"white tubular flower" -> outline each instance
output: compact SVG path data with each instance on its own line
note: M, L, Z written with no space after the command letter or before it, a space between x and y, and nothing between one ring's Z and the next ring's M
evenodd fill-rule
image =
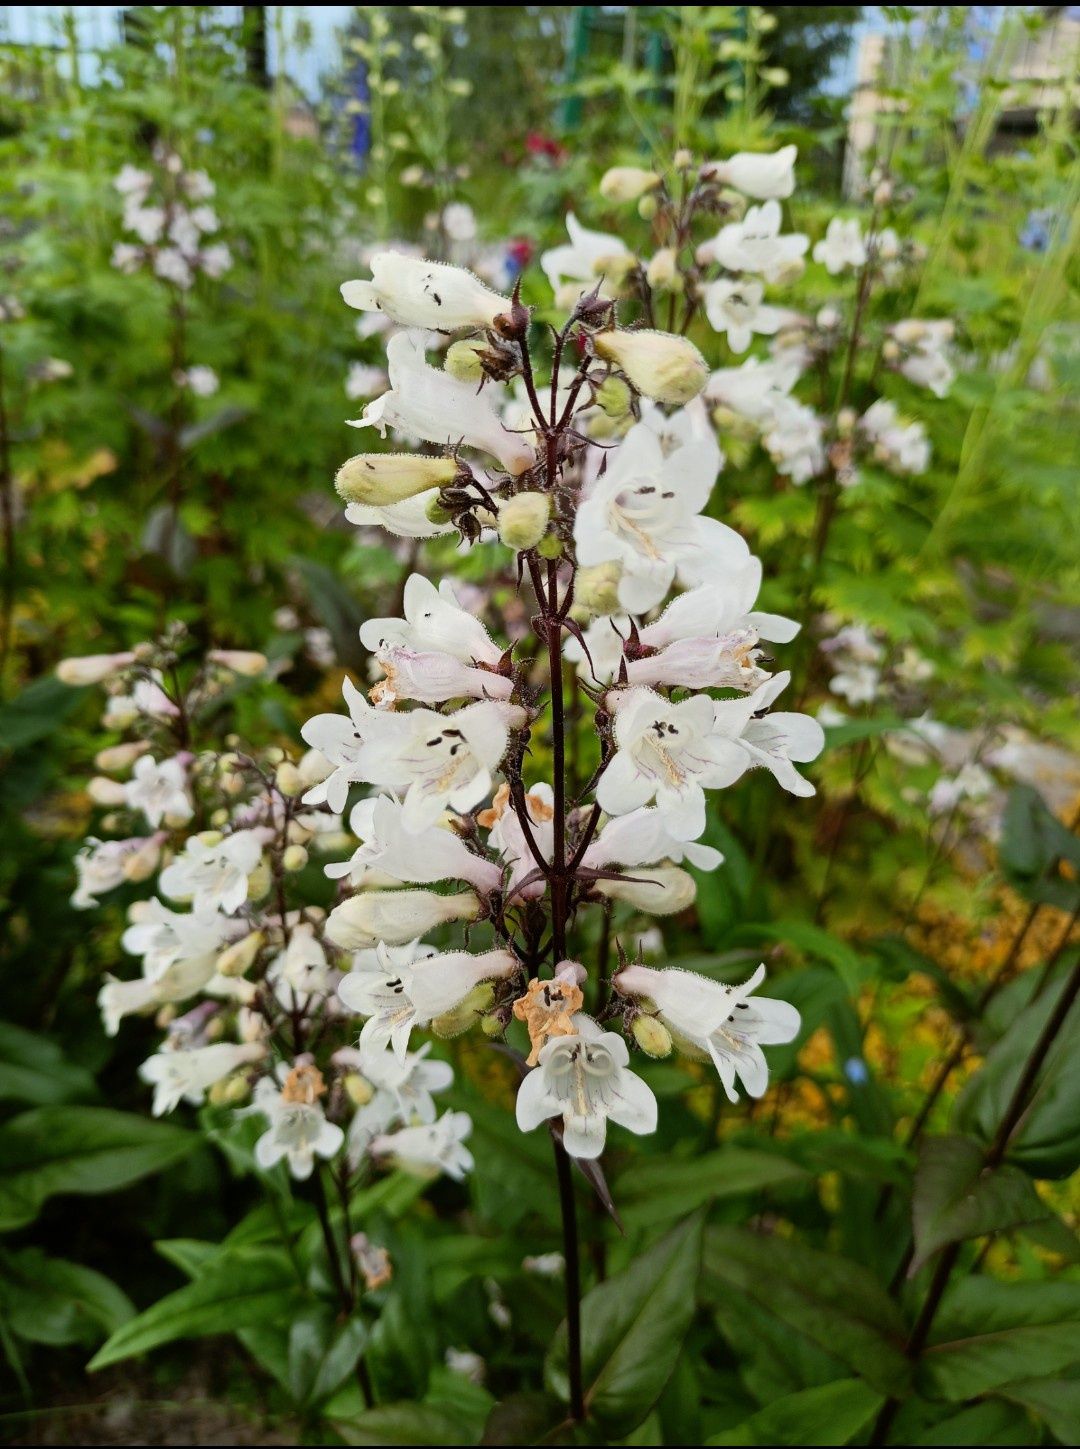
M897 365L900 373L915 385L927 388L940 398L947 394L955 377L955 370L948 356L948 346L954 334L954 324L948 319L929 320L907 319L894 325L889 331L891 345L901 351L901 359Z
M623 566L618 585L619 602L629 612L642 612L658 604L676 580L691 585L740 565L750 553L742 537L721 523L701 516L720 466L721 456L714 440L689 442L665 456L659 436L644 422L634 426L608 460L607 470L591 484L575 518L575 546L579 565L584 567L615 561Z
M345 503L380 509L406 502L420 495L430 497L432 492L452 483L461 471L456 461L449 457L435 457L406 453L361 453L347 460L335 475L335 488Z
M748 768L748 762L732 755L732 745L716 730L713 699L700 694L675 705L648 688L637 686L608 694L607 701L614 710L614 736L617 749L597 785L596 800L609 815L625 815L655 801L667 830L678 839L695 840L702 834L706 823L704 789L727 787Z
M466 1112L446 1112L435 1123L404 1128L394 1133L377 1135L370 1144L371 1154L389 1159L401 1169L425 1177L442 1172L458 1182L474 1167L474 1159L463 1143L472 1131L472 1121Z
M416 1053L407 1053L403 1061L391 1050L359 1050L355 1048L343 1048L334 1054L335 1065L352 1068L375 1090L372 1098L357 1110L349 1129L350 1150L366 1150L371 1135L385 1131L396 1122L406 1125L431 1125L438 1114L433 1094L447 1090L452 1084L454 1072L449 1063L428 1057L432 1045L428 1041Z
M751 358L736 368L722 369L712 372L704 394L709 403L721 405L758 424L766 422L772 417L777 406L786 401L800 374L799 362L788 358L764 360Z
M801 485L824 470L827 460L824 444L823 423L811 407L788 397L778 401L773 410L771 418L762 436L762 442L780 473L789 476L794 484Z
M371 259L372 279L348 281L341 286L341 294L346 304L358 310L380 312L402 327L450 331L468 328L490 328L499 316L509 312L511 300L494 292L464 268L415 257L391 250L377 253Z
M332 768L322 779L316 780L302 797L304 804L327 803L332 811L339 813L345 809L350 785L367 781L364 763L364 745L380 731L395 733L401 729L406 716L391 716L374 708L346 675L342 684L343 695L349 711L348 717L329 713L314 716L301 727L301 734L306 743L319 753Z
M747 768L765 766L785 790L802 798L816 794L814 786L797 772L792 762L805 763L817 758L824 746L824 733L818 721L805 713L777 712L758 717L790 683L790 673L784 672L771 678L746 699L713 701L716 744L724 750L725 767L732 773L725 783L734 783ZM738 752L744 756L739 768Z
M761 585L762 565L756 556L748 556L739 567L719 581L708 583L675 598L655 621L643 627L638 634L643 645L662 650L683 640L722 636L742 630L750 630L769 642L786 643L795 638L801 625L786 617L753 609Z
M221 914L178 913L171 911L157 898L139 904L139 910L121 937L122 947L131 954L142 957L144 974L151 980L159 980L169 969L182 963L190 964L193 968L204 963L212 968L223 941L228 922Z
M340 974L330 966L325 950L310 923L302 921L291 930L287 947L276 956L267 969L267 979L274 988L277 999L286 1010L299 1010L307 1013L329 998Z
M903 421L894 403L882 398L871 405L859 420L859 429L870 442L875 456L894 471L902 474L915 475L925 472L930 463L931 447L924 428L919 421Z
M171 822L183 823L192 818L194 809L188 790L187 771L179 758L173 758L158 762L148 755L143 755L134 763L132 779L123 787L126 804L133 810L141 811L150 825L155 829L167 816Z
M732 352L744 353L750 345L754 334L772 335L796 319L798 314L790 310L763 304L764 286L760 281L744 278L718 279L703 288L706 317L715 331L726 336Z
M636 964L624 967L614 979L615 988L624 995L644 998L651 1002L675 1037L710 1055L730 1100L737 1101L736 1079L740 1079L748 1095L760 1099L768 1085L768 1067L761 1045L786 1044L797 1037L801 1022L799 1012L787 1002L750 995L766 976L764 964L742 986L727 986L691 972L674 969L659 970Z
M187 841L184 854L178 857L162 872L159 884L163 893L175 900L191 901L196 912L202 914L218 911L231 916L246 902L248 890L248 878L259 864L262 849L259 835L254 830L239 830L213 844L205 844L197 835Z
M147 975L127 981L108 976L98 994L97 1001L106 1035L115 1036L124 1017L134 1014L144 1014L163 1005L185 1001L206 988L214 977L215 963L213 956L205 955L179 961L154 977Z
M370 869L408 884L432 884L445 880L465 880L485 894L497 889L501 881L501 871L496 864L474 853L452 829L437 825L415 832L409 832L404 824L402 805L388 795L360 801L350 815L350 829L363 843L348 861L327 865L324 873L331 879L350 878L354 885L360 884L366 872Z
M696 898L697 888L695 881L686 871L673 864L649 866L640 878L611 880L606 879L595 882L593 888L599 894L613 900L621 901L644 913L659 916L673 915L689 908Z
M379 941L389 945L402 945L442 925L457 921L472 922L480 916L481 906L479 898L471 891L442 895L426 890L373 890L356 894L333 909L326 921L326 938L344 950L357 950L373 946Z
M544 252L540 258L540 264L554 292L557 306L573 306L582 295L591 291L599 282L601 295L608 297L616 295L620 283L635 263L635 258L619 237L585 229L572 212L567 214L566 221L570 242Z
M66 686L77 687L98 684L104 682L132 664L135 658L133 651L117 653L64 658L56 667L56 675Z
M360 637L365 647L373 651L383 644L395 644L419 651L433 651L447 654L463 663L498 666L504 652L493 640L481 620L459 603L451 580L443 580L438 589L421 574L414 573L408 578L403 595L404 618L378 618L367 621L361 628Z
M506 978L519 968L513 954L500 950L474 955L463 951L423 957L418 952L427 949L414 942L408 950L393 952L381 941L372 952L362 952L338 986L338 996L349 1011L368 1018L360 1034L361 1049L382 1049L389 1043L400 1062L405 1060L411 1028L426 1026L432 1019L457 1007L480 982Z
M258 1043L215 1043L188 1050L168 1050L157 1053L146 1060L139 1069L140 1078L154 1086L152 1114L157 1117L170 1112L183 1100L195 1106L202 1103L208 1088L243 1065L260 1060L265 1054L265 1047Z
M155 862L160 852L160 840L155 837L138 837L115 841L101 841L92 837L87 839L75 858L77 877L77 887L71 898L72 907L81 910L95 907L100 904L98 897L133 879L131 874L132 864L152 846Z
M867 253L858 220L835 217L829 221L825 237L814 245L813 259L825 266L830 275L838 275L847 268L857 269L865 264Z
M743 220L726 224L714 239L701 245L696 252L698 262L703 265L714 262L732 272L749 272L761 275L766 282L777 282L801 266L803 257L809 246L809 238L801 234L780 235L782 213L778 200L766 200L762 205L749 208Z
M513 690L513 681L509 676L462 664L449 655L432 651L415 651L403 645L382 644L373 651L377 662L384 672L384 678L370 690L371 699L382 709L393 708L398 701L413 701L423 704L435 704L463 698L508 700Z
M679 406L689 403L702 391L708 380L708 366L696 346L683 336L649 329L631 330L613 328L593 335L592 345L597 355L616 366L639 393L662 403Z
M540 1050L538 1065L523 1078L516 1100L516 1120L521 1131L530 1131L552 1117L563 1118L563 1144L569 1156L595 1160L605 1147L608 1119L638 1135L656 1131L657 1105L654 1094L642 1079L629 1069L629 1051L621 1035L602 1031L592 1019L580 1013L573 1018L578 1035L551 1037Z
M669 831L659 808L645 807L609 820L586 851L582 861L583 866L600 869L614 864L628 868L651 865L667 859L678 865L684 860L698 869L708 871L716 868L724 861L721 852L710 846L678 839Z
M324 1088L317 1070L300 1066L290 1070L279 1066L278 1075L284 1078L280 1091L270 1078L261 1079L256 1089L254 1106L265 1115L269 1123L268 1129L255 1143L255 1159L260 1168L270 1172L280 1161L286 1161L292 1178L303 1181L312 1175L317 1157L327 1160L335 1156L344 1143L344 1132L338 1125L328 1122L317 1098Z
M627 682L632 685L683 687L691 689L729 688L747 692L756 688L770 676L756 664L761 651L756 648L759 636L751 629L743 629L712 637L701 637L673 642L658 653L630 662L627 666Z
M758 201L783 200L792 196L795 186L794 168L798 152L797 145L791 144L769 154L738 152L726 160L705 163L701 169L702 179L719 181Z
M448 806L462 812L470 809L491 792L492 774L505 752L511 728L520 728L527 718L522 708L498 701L480 701L447 715L421 708L406 714L380 716L392 723L392 730L379 730L371 736L360 761L363 780L404 794L403 823L413 833L435 824Z
M349 425L359 427L375 426L383 437L389 427L431 443L447 447L463 444L495 457L515 477L534 463L533 450L524 438L506 429L486 397L470 385L426 364L422 337L406 331L392 336L386 346L391 389L368 405L360 419Z

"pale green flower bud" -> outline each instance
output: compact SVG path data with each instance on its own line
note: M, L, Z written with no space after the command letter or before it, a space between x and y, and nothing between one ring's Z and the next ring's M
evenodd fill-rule
M140 740L120 744L102 749L95 757L95 767L107 773L117 773L127 770L141 754L150 747L147 741Z
M537 554L546 560L553 561L563 556L563 543L556 533L548 532L540 541L536 547Z
M618 367L639 393L673 406L681 406L689 402L703 390L709 375L707 364L696 346L684 337L651 330L631 331L613 329L593 337L593 346L597 355Z
M681 291L683 284L677 265L677 254L674 248L662 248L651 258L646 271L646 277L650 287L656 290Z
M308 862L308 853L304 846L299 844L294 844L287 847L282 855L282 868L288 873L293 873L303 870Z
M409 454L376 454L357 454L340 467L335 479L335 487L343 500L370 506L386 506L401 502L418 494L448 485L458 474L458 464L451 458L431 457Z
M610 614L619 612L621 607L618 595L618 590L622 567L615 560L578 569L575 580L575 603L595 614Z
M285 760L279 765L275 774L275 782L278 789L282 794L291 797L301 793L305 787L300 770L290 761Z
M639 1047L649 1056L655 1058L664 1058L671 1054L673 1044L672 1037L666 1026L656 1017L640 1015L634 1019L631 1029L634 1039Z
M430 1028L435 1035L445 1038L452 1038L461 1034L477 1023L478 1018L485 1016L493 1001L494 994L491 982L481 982L475 987L450 1011L436 1017L430 1022Z
M650 221L654 219L659 209L659 202L656 196L651 194L647 194L638 201L637 209L639 217L643 220Z
M625 379L613 373L605 379L596 390L595 403L609 418L618 419L625 417L632 407L633 395Z
M248 900L255 901L262 899L270 889L271 881L271 872L268 864L264 859L248 877Z
M248 934L222 951L216 959L215 970L220 975L228 977L242 976L254 963L264 942L264 934L257 930Z
M660 184L661 178L656 172L632 166L622 166L609 169L602 177L599 186L601 196L608 200L618 202L629 202L637 200L643 195L653 190Z
M443 370L457 380L469 383L478 383L484 375L481 360L481 356L486 349L482 341L475 339L460 339L451 344L444 357Z
M517 493L500 504L498 515L498 528L501 541L507 546L516 550L533 548L543 537L547 530L551 514L551 500L547 494L533 491Z
M375 1094L375 1087L361 1074L353 1072L346 1075L343 1080L343 1085L347 1095L354 1106L359 1107L367 1105L373 1098Z

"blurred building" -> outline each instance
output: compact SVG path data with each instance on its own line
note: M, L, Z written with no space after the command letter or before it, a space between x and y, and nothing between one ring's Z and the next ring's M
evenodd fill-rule
M1042 23L1028 29L1015 7L985 6L970 8L979 28L971 31L957 57L959 103L955 123L961 132L969 118L963 103L964 93L978 94L978 80L991 69L1003 85L988 147L992 150L1014 148L1036 134L1042 113L1066 106L1077 108L1077 69L1080 58L1080 6L1042 6ZM887 118L895 116L903 104L894 93L904 90L900 34L871 29L862 33L857 44L844 166L845 194L856 194L875 158L887 149L887 134L893 125Z

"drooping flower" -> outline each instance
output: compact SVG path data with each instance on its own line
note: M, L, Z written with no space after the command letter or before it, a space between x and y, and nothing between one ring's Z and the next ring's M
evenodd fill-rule
M727 986L695 973L673 968L659 970L633 963L618 972L613 983L621 994L650 1001L676 1039L710 1055L731 1102L739 1099L734 1085L739 1078L750 1097L762 1097L768 1084L768 1066L761 1046L790 1043L797 1036L801 1022L799 1012L787 1002L751 995L767 974L762 964L742 986Z
M365 1150L372 1135L386 1131L396 1123L408 1126L432 1124L436 1119L437 1111L434 1094L447 1090L452 1084L454 1073L450 1063L430 1057L431 1043L427 1041L417 1052L409 1052L402 1059L393 1050L344 1048L334 1054L335 1065L352 1067L374 1092L370 1099L358 1108L349 1129L350 1152Z
M464 268L411 256L393 250L376 253L371 259L371 281L357 280L344 283L341 288L342 297L348 305L362 311L380 311L401 327L451 331L467 328L491 327L499 316L509 312L511 300L494 292Z
M847 268L858 269L865 264L867 256L866 245L862 236L858 219L834 217L829 222L824 238L816 243L813 250L813 259L825 266L830 275L838 275Z
M499 867L471 850L453 830L437 825L415 832L409 832L403 822L403 806L388 795L360 801L350 815L350 829L363 842L349 861L325 866L325 874L333 880L348 876L356 886L361 884L368 869L410 884L431 884L444 880L466 880L484 894L498 888L502 877Z
M818 721L806 714L795 712L765 712L790 681L790 673L784 672L773 676L746 699L713 701L715 733L730 741L724 764L735 771L736 780L748 768L765 767L783 788L796 796L807 797L815 794L815 787L794 769L794 763L807 763L817 758L824 746L824 733ZM743 766L738 770L735 750L743 754Z
M131 954L142 957L144 974L151 980L157 980L170 968L182 962L212 964L223 941L229 923L225 917L217 913L179 913L171 911L157 897L132 907L131 922L121 937L122 947Z
M259 863L262 847L259 835L253 830L239 830L218 840L206 843L198 836L189 837L183 855L177 857L161 874L160 887L164 894L175 900L190 901L197 913L220 911L227 915L235 913L247 899L248 879Z
M731 222L723 226L715 238L699 246L696 253L698 262L703 265L714 262L732 272L747 272L760 274L766 282L777 282L801 266L803 257L809 246L809 237L796 233L781 236L782 214L778 200L771 199L758 206L750 207L741 221Z
M183 823L192 818L194 809L189 792L187 771L181 759L175 757L158 762L148 755L143 755L135 763L131 780L124 787L124 797L130 809L141 811L152 828L157 828L166 817L173 823Z
M541 255L540 264L554 292L557 306L573 306L582 295L600 284L601 296L614 296L622 280L634 264L635 259L620 237L586 230L572 212L567 214L566 221L570 242L548 250Z
M405 1127L395 1132L376 1136L370 1144L371 1154L388 1159L402 1169L425 1177L441 1171L458 1182L474 1167L474 1159L463 1143L472 1131L472 1120L466 1112L446 1112L433 1124Z
M539 1052L538 1064L523 1078L516 1100L516 1120L521 1131L530 1131L552 1117L563 1118L563 1145L569 1155L580 1158L598 1158L605 1147L608 1120L641 1136L657 1129L657 1104L653 1092L642 1079L629 1069L629 1052L624 1039L615 1033L602 1031L592 1019L580 1012L574 1019L577 1034L551 1037Z
M509 977L519 968L515 957L503 949L475 955L463 951L434 955L420 955L429 949L415 943L407 950L392 954L386 944L380 941L372 952L362 952L338 986L338 996L350 1011L367 1018L360 1035L361 1048L376 1049L390 1044L400 1061L404 1060L413 1026L421 1027L460 1004L479 983Z
M317 1158L327 1160L335 1156L344 1142L344 1133L341 1127L327 1120L318 1098L326 1090L318 1069L301 1062L290 1069L284 1063L277 1069L280 1086L268 1078L261 1079L256 1088L254 1106L266 1116L269 1126L255 1144L255 1159L261 1169L269 1171L282 1161L286 1161L292 1177L298 1180L310 1178Z
M430 890L407 889L361 891L335 907L326 921L326 937L344 950L357 950L373 946L380 941L388 945L402 945L439 927L454 922L472 922L480 916L482 908L479 898L472 890L443 895Z
M154 1086L153 1115L160 1116L172 1111L183 1100L193 1105L201 1104L209 1087L244 1065L260 1060L265 1054L265 1047L258 1043L214 1043L189 1050L164 1050L148 1058L140 1068L140 1077Z
M629 868L649 865L666 860L678 864L685 860L698 869L708 871L716 868L724 861L721 852L710 846L681 840L671 833L666 824L662 813L657 807L643 807L608 820L584 854L581 864L596 869L617 865Z
M659 436L645 422L635 425L608 458L606 471L591 483L576 514L574 533L578 563L585 567L616 561L623 567L618 586L619 603L630 612L643 612L660 602L676 578L687 586L703 582L710 574L736 567L750 554L739 534L717 521L702 516L722 459L714 440L689 442L665 456Z
M709 283L703 290L706 315L710 324L718 333L725 335L732 352L746 352L755 334L772 336L799 315L790 310L763 304L764 284L748 278L725 278Z
M533 464L533 451L524 437L506 430L488 399L470 385L426 364L422 336L411 331L393 335L386 346L391 389L372 401L352 427L375 427L384 437L388 427L443 447L469 446L492 456L515 477ZM356 505L351 505L353 512L346 514L357 522L374 521L356 514Z
M786 199L793 194L795 186L794 168L799 148L792 144L771 153L738 152L724 161L706 162L701 169L702 179L723 182L755 200Z
M136 657L131 650L117 653L63 658L56 668L56 676L64 683L72 687L77 687L103 683L133 663Z
M89 837L76 856L77 887L71 898L72 907L81 910L97 906L99 897L126 882L145 879L153 872L160 858L163 836L135 837L123 840L103 841Z
M646 329L634 330L612 328L593 335L592 345L597 355L617 366L637 391L656 401L674 406L683 406L696 397L704 388L709 376L707 364L695 345L680 335Z

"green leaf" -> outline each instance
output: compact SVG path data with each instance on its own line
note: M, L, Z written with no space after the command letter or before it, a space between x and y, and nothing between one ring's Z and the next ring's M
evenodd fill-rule
M13 1101L32 1106L41 1106L96 1097L97 1091L93 1076L83 1068L67 1060L59 1046L48 1038L25 1030L10 1023L0 1022L0 1100Z
M779 1445L826 1446L846 1444L868 1424L884 1402L884 1396L859 1379L847 1379L807 1389L772 1402L736 1427L706 1440L707 1445Z
M743 1196L770 1188L810 1184L809 1175L801 1168L778 1154L734 1147L725 1148L688 1161L668 1157L636 1158L616 1182L613 1192L626 1227L645 1227L687 1215L710 1200Z
M481 1445L498 1446L546 1444L560 1442L551 1437L551 1431L566 1419L565 1408L555 1399L542 1393L526 1392L511 1395L496 1404L490 1412L481 1441Z
M163 1258L190 1278L196 1277L203 1268L220 1250L219 1244L202 1240L190 1239L170 1239L155 1241L154 1248Z
M840 1256L812 1249L800 1243L755 1234L742 1228L711 1228L706 1236L705 1277L714 1294L721 1297L733 1286L782 1323L847 1365L883 1394L902 1393L910 1377L910 1366L901 1348L906 1334L898 1309L873 1275L860 1265Z
M25 1340L55 1347L76 1344L94 1344L115 1331L134 1314L134 1307L120 1288L104 1275L83 1265L48 1256L39 1248L28 1248L18 1252L0 1254L0 1308L11 1330Z
M923 1355L922 1370L928 1389L934 1396L962 1401L1024 1380L1056 1374L1080 1360L1080 1284L1061 1282L1004 1282L979 1276L959 1281L946 1296L936 1322L933 1345Z
M820 927L802 920L781 920L768 923L759 923L740 928L735 934L736 939L745 939L750 934L755 939L784 942L794 946L810 959L822 961L834 969L852 996L856 996L861 986L873 970L873 963L843 940Z
M913 1221L915 1254L912 1266L913 1273L944 1245L1051 1219L1054 1213L1040 1198L1028 1176L1021 1170L1006 1164L989 1173L984 1168L985 1148L972 1138L954 1135L924 1138L919 1151L913 1198Z
M479 1433L466 1435L465 1426L456 1419L437 1409L421 1403L403 1402L381 1405L348 1420L334 1419L333 1427L347 1445L471 1445L479 1442Z
M48 1197L65 1193L98 1194L117 1190L149 1174L164 1169L191 1152L200 1142L195 1134L173 1126L147 1120L139 1116L96 1107L45 1106L23 1113L0 1128L0 1160L5 1166L0 1185L0 1231L9 1231L32 1221Z
M682 1223L633 1260L625 1270L593 1288L582 1300L582 1369L586 1406L611 1438L626 1435L644 1419L659 1398L675 1366L683 1340L693 1318L700 1269L703 1220L700 1214ZM569 1398L566 1322L557 1330L544 1364L547 1386L565 1401Z
M0 707L0 750L12 751L24 748L53 733L74 710L85 694L85 690L67 686L53 675L38 678L7 703Z
M1075 1443L1080 1436L1080 1376L1074 1369L1072 1377L1049 1377L1026 1380L1010 1384L1001 1390L1003 1396L1033 1412L1063 1444Z
M1080 1009L1075 1004L1061 1029L1040 1074L1036 1090L1020 1124L1010 1140L1008 1157L1035 1177L1065 1178L1080 1165L1080 1116L1075 1109L1080 1093ZM1010 1104L1027 1060L1067 983L1061 975L1021 1012L987 1055L980 1070L971 1077L957 1097L951 1125L957 1130L991 1142Z
M997 1400L987 1400L952 1414L924 1429L909 1441L914 1446L948 1446L969 1445L988 1446L1021 1446L1034 1445L1040 1442L1039 1432L1028 1416L1014 1406Z
M319 1303L301 1312L290 1322L288 1334L288 1388L294 1403L300 1407L315 1405L330 1397L353 1371L366 1341L368 1327L359 1315L339 1324L337 1313L326 1304Z
M303 1301L292 1265L284 1251L262 1247L224 1249L202 1268L195 1280L159 1301L115 1332L89 1364L91 1370L100 1369L177 1339L202 1337L290 1319L298 1312Z

